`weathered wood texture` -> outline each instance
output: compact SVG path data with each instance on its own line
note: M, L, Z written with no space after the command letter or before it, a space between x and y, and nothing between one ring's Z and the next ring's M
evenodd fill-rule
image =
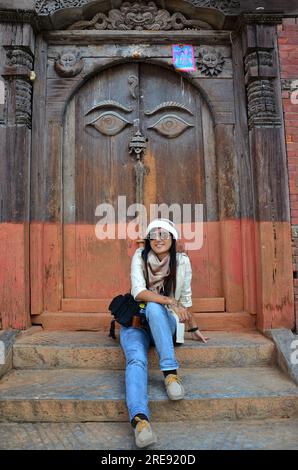
M221 249L224 290L228 311L239 311L243 309L243 287L242 268L243 270L241 243L241 225L240 216L238 168L237 155L235 151L235 125L229 125L218 124L215 129L216 134L217 150L218 188L219 212L221 240Z
M102 299L87 299L65 298L62 302L62 312L73 312L81 313L79 312L94 313L107 313L109 304L111 300L110 298ZM225 299L219 297L215 298L192 298L193 303L192 310L194 312L221 312L225 311Z
M99 201L114 201L120 190L123 180L117 177L117 164L123 160L122 176L126 172L124 195L134 186L133 162L120 154L127 148L124 137L128 135L129 125L121 133L122 145L107 146L107 140L115 143L118 136L107 138L91 127L86 130L83 116L99 99L114 99L120 91L125 94L118 99L128 107L135 102L132 97L129 102L122 87L126 83L115 74L117 70L131 69L131 75L137 76L140 86L136 94L145 97L145 103L140 101L138 114L132 119L126 111L123 116L133 122L143 112L141 127L149 136L145 161L150 171L145 177L145 205L155 202L201 203L205 204L203 249L188 253L192 259L194 276L193 284L195 296L225 297L227 309L234 312L243 310L243 287L240 214L238 164L239 153L235 151L236 134L235 129L234 87L232 75L231 49L226 45L218 45L217 49L225 59L223 71L212 78L199 73L187 74L171 72L171 50L169 46L142 44L127 46L123 42L116 46L110 44L77 47L83 66L78 75L66 77L58 75L55 63L70 47L59 45L58 34L51 36L48 58L46 97L46 126L45 139L47 151L41 171L46 175L46 187L42 190L35 185L37 197L32 196L37 203L35 213L41 212L43 193L48 204L43 212L47 221L57 224L65 222L60 249L64 258L63 275L64 297L97 297L101 291L109 292L111 275L106 272L108 262L98 263L96 259L114 259L111 253L123 253L122 249L118 250L105 248L103 254L94 233L94 209ZM154 116L145 116L144 111L166 101L180 101L184 103L190 103L196 120L195 129L189 128L179 139L167 139L147 126L155 124ZM112 288L128 287L129 261L135 246L130 244L124 250L128 264ZM62 266L56 264L57 269L55 286L59 286ZM189 137L193 131L203 128L202 136L198 131L192 144ZM187 122L194 119L189 114L181 112ZM195 49L197 58L203 45L196 45ZM60 184L58 175L63 165L63 179ZM153 65L143 65L142 60L150 61ZM118 266L119 254L113 262ZM180 146L175 145L175 140L181 140ZM192 154L195 148L199 158ZM61 136L62 125L64 129L63 140ZM110 70L104 71L107 66L113 66ZM40 314L40 307L33 312ZM53 125L57 131L53 137ZM175 198L171 190L175 186ZM58 303L58 287L55 297ZM45 264L43 272L49 271ZM34 266L43 266L39 261ZM116 160L112 153L118 153ZM221 184L218 191L217 180ZM111 155L107 161L105 155ZM99 275L102 269L105 275ZM114 85L121 82L121 87ZM176 165L169 165L174 160Z
M72 44L82 45L108 43L116 43L121 42L125 44L129 44L133 43L137 44L144 43L156 44L189 43L201 43L213 45L220 45L229 43L230 39L230 31L168 31L160 33L159 31L142 31L142 34L138 31L111 31L85 30L84 32L75 30L73 31L53 31L44 34L46 39L50 44L74 45Z
M144 203L150 216L150 204L190 204L193 208L196 203L206 204L206 186L209 193L209 220L217 221L216 190L214 183L214 148L211 141L204 150L202 127L201 97L187 81L181 82L177 75L153 65L129 64L109 69L88 82L73 98L66 116L64 154L64 251L65 297L92 297L101 296L100 292L111 295L120 290L129 288L129 271L130 259L127 255L126 240L99 241L95 235L95 225L98 220L94 210L101 202L110 202L117 209L119 195L125 195L127 207L135 201L135 187L134 162L128 152L130 139L134 132L133 127L129 125L113 137L100 133L96 128L86 127L86 123L99 119L103 111L112 110L113 106L105 104L105 109L89 114L86 122L86 115L97 104L111 99L125 106L130 112L118 112L131 124L138 118L143 135L148 139L145 163L149 171L145 176L144 191ZM217 249L218 239L211 229L209 235L204 238L205 245L199 253L188 252L194 264L194 288L197 295L220 295L220 257ZM153 129L161 117L176 126L185 125L180 119L184 119L187 125L178 137L174 139ZM137 77L139 85L133 96L128 85L129 76ZM185 104L188 111L181 108L172 109L165 104L170 103ZM204 107L204 121L208 124L208 109ZM160 105L164 106L152 115L147 114ZM116 264L118 275L112 283ZM211 129L208 136L214 139ZM208 179L204 178L206 169ZM210 251L210 244L215 248ZM116 220L117 225L122 220Z
M254 202L253 173L251 155L249 151L249 138L247 114L244 72L242 43L240 35L233 35L232 42L232 49L234 72L235 122L235 152L237 156L237 160L239 175L239 201L241 216L241 240L242 252L243 274L243 310L253 314L257 314L256 295L256 259L254 233L254 221L255 217Z
M276 27L269 24L263 24L253 25L249 24L244 27L242 37L244 58L246 70L245 76L248 101L249 132L249 142L252 164L254 191L255 235L258 326L261 330L282 326L293 328L294 324L293 291L293 285L291 259L291 237L289 207L289 201L284 132L282 124L280 87L278 85L279 76L276 60Z
M32 85L29 79L29 73L33 66L34 42L34 36L31 26L27 24L20 24L0 23L0 74L4 78L5 90L5 100L2 110L0 133L0 194L1 272L0 314L3 328L25 328L30 324L29 285L29 218L30 202L29 198L30 184L31 118L31 107Z
M106 313L66 312L58 312L48 312L32 317L32 323L38 325L42 325L43 328L49 330L88 331L98 331L102 330L106 332L109 331L112 316ZM245 312L201 312L194 315L201 330L212 331L230 331L255 330L255 316L249 314Z

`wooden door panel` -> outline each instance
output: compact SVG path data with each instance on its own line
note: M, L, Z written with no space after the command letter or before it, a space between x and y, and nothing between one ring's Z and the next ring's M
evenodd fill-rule
M174 202L195 204L199 202L205 203L204 169L203 165L204 161L202 133L201 108L200 96L196 91L193 86L179 75L166 69L155 66L143 64L141 68L140 82L141 86L141 93L144 111L143 131L148 139L148 158L155 161L146 182L149 188L145 188L145 197L147 204L151 202L170 204ZM152 184L155 189L155 201L150 200L152 193ZM161 108L152 115L146 114L157 109ZM147 191L150 196L146 199Z
M110 203L115 209L116 216L118 211L117 200L119 194L127 197L127 205L132 204L135 199L133 162L128 152L128 144L133 133L133 122L138 116L138 102L129 91L128 77L138 75L138 66L131 64L109 69L92 79L80 89L69 106L65 122L63 179L64 187L64 297L97 298L111 296L118 292L129 288L129 275L130 261L128 255L129 248L126 240L99 240L95 234L95 227L100 218L95 216L95 208L102 203ZM119 222L116 217L116 231Z
M204 163L210 156L211 143L204 146L202 118L202 100L200 95L193 85L174 72L153 65L142 64L140 69L141 103L140 107L144 111L142 125L143 134L148 138L148 148L145 158L145 162L150 171L145 180L144 198L147 212L151 203L160 204L164 203L168 205L177 204L182 208L183 204L190 204L192 208L191 222L194 230L194 204L204 204L204 232L203 245L201 249L188 251L193 267L193 297L215 297L222 296L219 228L218 221L208 221L206 193L208 187L209 204L208 213L215 214L217 210L216 205L216 197L214 183L210 184L210 179L215 176L211 168L211 162ZM203 106L204 122L209 124L207 107ZM213 134L208 127L208 139ZM186 240L182 238L181 248L185 245ZM205 174L205 163L207 167L208 181ZM180 233L183 233L183 227L180 227Z
M212 165L205 162L211 157L205 149L210 147L211 126L206 105L202 105L202 99L195 87L173 71L148 64L124 64L106 70L86 83L78 92L69 105L65 121L63 175L64 207L64 298L86 302L109 298L130 288L130 261L135 245L128 240L113 240L97 240L95 233L95 226L99 219L95 214L95 207L103 202L110 203L117 213L117 197L125 195L127 207L136 201L135 162L129 154L129 143L136 129L133 125L139 119L140 130L148 143L144 161L149 170L144 182L144 202L149 215L149 204L190 204L194 210L194 205L199 203L204 205L204 243L202 249L188 252L193 266L193 295L197 298L213 298L222 297L220 262L219 227L217 222L208 220L208 213L216 213L215 203L216 199L214 183L210 184L213 175L208 173ZM203 122L208 122L208 145L204 140ZM116 226L128 223L127 219L121 221L116 219ZM131 82L138 83L139 87L131 88ZM206 187L209 207L207 211ZM191 219L194 223L194 211Z

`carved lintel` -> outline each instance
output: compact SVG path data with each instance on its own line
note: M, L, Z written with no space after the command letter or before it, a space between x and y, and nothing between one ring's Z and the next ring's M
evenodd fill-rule
M63 9L70 8L81 7L92 1L90 0L35 0L35 9L38 15L42 16L46 16L54 14L55 12ZM211 8L219 11L227 15L235 15L239 13L240 9L240 0L185 0L189 3L195 7L199 8L200 7Z
M55 61L54 66L55 71L58 75L66 78L73 77L77 75L83 70L84 64L79 51L74 49L66 49L61 53L59 53Z
M277 110L274 87L273 80L266 80L258 79L260 80L255 80L249 83L247 87L248 111L249 128L251 129L255 127L281 127L281 118Z
M179 31L187 29L193 29L197 30L204 29L213 29L211 25L203 21L194 19L188 19L180 12L176 12L172 14L168 11L164 9L159 9L153 1L148 2L141 0L138 2L123 2L119 9L112 9L106 14L99 12L89 20L78 21L71 25L68 29L73 30L85 30L89 29L104 30L136 30L140 31L145 30L153 31L166 30L174 30Z

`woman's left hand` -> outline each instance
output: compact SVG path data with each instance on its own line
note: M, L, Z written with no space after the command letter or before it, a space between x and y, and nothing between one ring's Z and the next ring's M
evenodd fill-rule
M204 337L202 333L201 333L198 328L198 330L194 332L192 332L192 336L194 340L203 341L205 343L211 338L207 337Z

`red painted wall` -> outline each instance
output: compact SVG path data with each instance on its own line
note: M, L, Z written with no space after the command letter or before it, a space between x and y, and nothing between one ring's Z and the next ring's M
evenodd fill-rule
M279 32L278 37L283 96L283 105L285 128L288 163L290 194L291 220L292 227L293 253L294 295L295 301L296 329L298 324L298 18L288 18L283 20L283 24L278 26Z

